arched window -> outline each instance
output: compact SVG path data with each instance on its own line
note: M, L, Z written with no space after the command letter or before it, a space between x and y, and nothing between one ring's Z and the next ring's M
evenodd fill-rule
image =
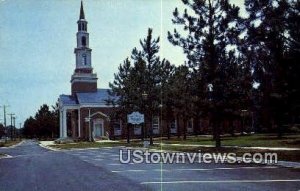
M86 46L86 37L84 35L81 39L81 42L82 46Z
M82 65L86 65L87 64L86 55L87 54L83 54L82 57Z

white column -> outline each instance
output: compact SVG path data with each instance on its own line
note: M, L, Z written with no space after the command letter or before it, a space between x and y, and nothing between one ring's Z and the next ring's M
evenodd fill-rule
M89 112L88 116L89 114L88 118L89 120L89 141L92 141L92 137L91 124L91 117L89 116L91 116L90 112L90 108L88 114Z
M60 131L60 135L59 135L61 139L63 136L63 129L62 124L63 126L62 120L63 122L62 116L62 112L60 108L59 113L60 117L59 115L60 125L59 124Z
M78 110L78 136L80 139L81 135L81 121L80 108Z
M63 112L63 123L62 121L63 125L62 124L63 127L63 137L66 138L67 136L67 120L66 113L66 109L64 109Z

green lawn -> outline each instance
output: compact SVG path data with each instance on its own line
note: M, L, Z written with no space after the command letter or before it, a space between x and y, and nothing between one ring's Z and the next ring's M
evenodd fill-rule
M300 135L287 135L280 139L278 139L276 135L256 134L258 135L248 135L232 137L226 136L227 137L222 137L222 146L232 146L253 147L281 147L300 148ZM186 141L181 139L175 138L168 140L163 139L161 142L167 144L185 144L206 145L214 145L215 143L212 139L211 137L207 137L200 136L196 137L188 137Z
M77 142L75 143L60 144L52 145L50 146L54 148L64 149L68 149L85 148L93 148L110 147L120 146L137 147L142 147L142 143L133 143L127 144L123 142Z
M193 152L199 152L199 150L203 153L227 153L232 152L237 154L237 156L241 156L245 153L264 153L268 152L277 153L279 160L294 161L300 161L300 151L274 151L257 149L249 148L233 148L223 147L219 148L209 147L204 147L200 145L214 145L215 143L211 137L199 136L197 137L188 137L186 141L173 137L169 140L164 139L155 139L153 143L164 143L163 145L157 144L150 146L150 149L159 149L172 151ZM287 135L283 138L279 139L274 135L258 134L260 135L250 135L231 137L222 137L222 145L225 146L262 147L281 147L300 148L300 135ZM143 147L143 143L139 140L132 140L130 144L126 144L126 140L121 140L114 142L81 142L62 144L52 145L53 148L65 149L88 148L115 147L113 146L139 147ZM181 145L171 145L173 144L183 144ZM187 146L190 144L195 146Z
M175 145L171 145L165 144L167 145L158 145L152 146L149 148L156 149L161 149L167 151L173 151L188 152L195 153L193 152L209 153L236 153L237 156L243 156L244 153L252 153L250 154L258 153L262 153L260 154L267 153L277 153L278 159L280 161L291 161L300 162L300 151L274 151L257 149L245 148L226 148L222 147L220 148L210 147L192 146L184 147Z

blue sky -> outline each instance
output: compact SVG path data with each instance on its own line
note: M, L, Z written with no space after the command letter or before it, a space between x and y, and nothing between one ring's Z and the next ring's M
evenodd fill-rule
M16 124L21 123L32 114L32 117L42 104L54 105L59 95L70 93L70 79L75 66L75 56L73 52L76 45L77 20L79 16L80 0L0 0L0 105L9 105L8 113L14 112L18 118ZM171 21L173 11L175 7L183 7L181 0L84 0L85 15L88 22L88 31L90 35L90 46L92 50L92 63L94 70L98 75L98 88L108 88L108 82L113 81L113 74L117 72L118 65L130 54L132 49L139 46L139 39L146 37L148 26L154 29L154 37L161 36L161 57L166 58L176 65L182 64L185 59L181 49L170 44L167 39L167 31L173 31L174 27ZM242 6L242 0L231 0L237 5ZM0 122L3 122L3 112L1 107Z

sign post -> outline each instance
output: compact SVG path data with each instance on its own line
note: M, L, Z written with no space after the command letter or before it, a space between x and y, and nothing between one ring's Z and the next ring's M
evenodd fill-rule
M132 112L131 114L127 115L128 123L130 123L136 125L143 123L144 123L144 114L142 114L138 112Z
M144 123L144 114L142 114L138 112L132 112L131 114L127 115L128 123L135 125L140 125L138 124ZM148 147L149 145L149 141L144 141L144 147Z

